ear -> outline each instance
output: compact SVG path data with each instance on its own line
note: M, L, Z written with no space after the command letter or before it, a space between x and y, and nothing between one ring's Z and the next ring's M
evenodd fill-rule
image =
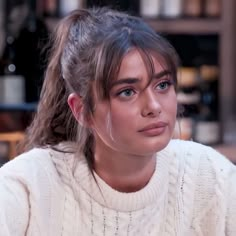
M67 101L70 108L75 118L81 126L86 126L86 123L84 117L84 107L83 102L81 97L74 93L71 93L68 98Z

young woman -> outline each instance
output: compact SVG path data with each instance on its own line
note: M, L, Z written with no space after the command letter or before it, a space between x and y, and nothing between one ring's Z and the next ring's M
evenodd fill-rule
M236 214L236 171L234 166L225 158L211 148L192 142L172 139L176 120L177 110L176 90L177 82L176 76L178 60L174 50L169 43L138 18L104 8L88 10L77 10L62 20L58 26L53 44L54 45L47 70L37 114L29 130L25 153L3 166L0 170L0 235L8 236L17 235L135 235L182 235L232 236L236 235L236 227L234 221Z

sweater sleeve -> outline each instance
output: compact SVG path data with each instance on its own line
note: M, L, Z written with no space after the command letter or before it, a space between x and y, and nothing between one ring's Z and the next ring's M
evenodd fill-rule
M27 188L20 176L17 169L11 168L11 164L0 168L0 236L9 236L16 235L21 236L26 235L27 225L28 227L29 212L29 208Z
M236 226L235 222L236 216L236 166L233 166L231 171L229 181L228 196L227 200L228 200L227 205L227 209L226 226L226 236L235 236L236 234Z

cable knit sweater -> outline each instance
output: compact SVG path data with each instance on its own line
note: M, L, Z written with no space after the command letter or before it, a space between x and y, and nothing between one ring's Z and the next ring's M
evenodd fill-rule
M18 157L4 165L0 170L0 236L7 236L62 236L87 236L91 235L104 236L144 236L148 235L207 236L236 236L236 168L225 157L208 147L188 141L172 140L165 149L157 154L156 169L148 184L142 190L132 193L122 193L113 189L95 174L97 184L89 171L83 156L77 157L72 154L66 154L48 148L44 149L34 149ZM74 148L67 143L59 146L68 150Z

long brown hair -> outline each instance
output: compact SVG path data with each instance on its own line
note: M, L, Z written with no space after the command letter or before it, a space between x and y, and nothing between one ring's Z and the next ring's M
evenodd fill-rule
M68 141L77 142L78 151L84 153L90 167L92 168L93 162L93 152L94 140L92 132L88 129L81 126L77 123L71 112L67 103L68 96L72 91L82 97L85 109L85 116L93 115L93 98L91 86L95 83L99 96L105 99L109 99L109 93L111 81L115 79L120 67L121 61L128 51L134 48L138 49L150 73L152 73L153 61L152 63L151 54L161 59L171 72L173 78L176 83L176 77L178 60L174 49L167 41L153 30L141 19L130 15L106 8L95 8L93 9L76 10L72 12L60 22L56 30L52 41L53 45L49 62L47 69L39 103L37 113L31 125L27 130L27 137L25 151L35 147L56 146L59 142Z

